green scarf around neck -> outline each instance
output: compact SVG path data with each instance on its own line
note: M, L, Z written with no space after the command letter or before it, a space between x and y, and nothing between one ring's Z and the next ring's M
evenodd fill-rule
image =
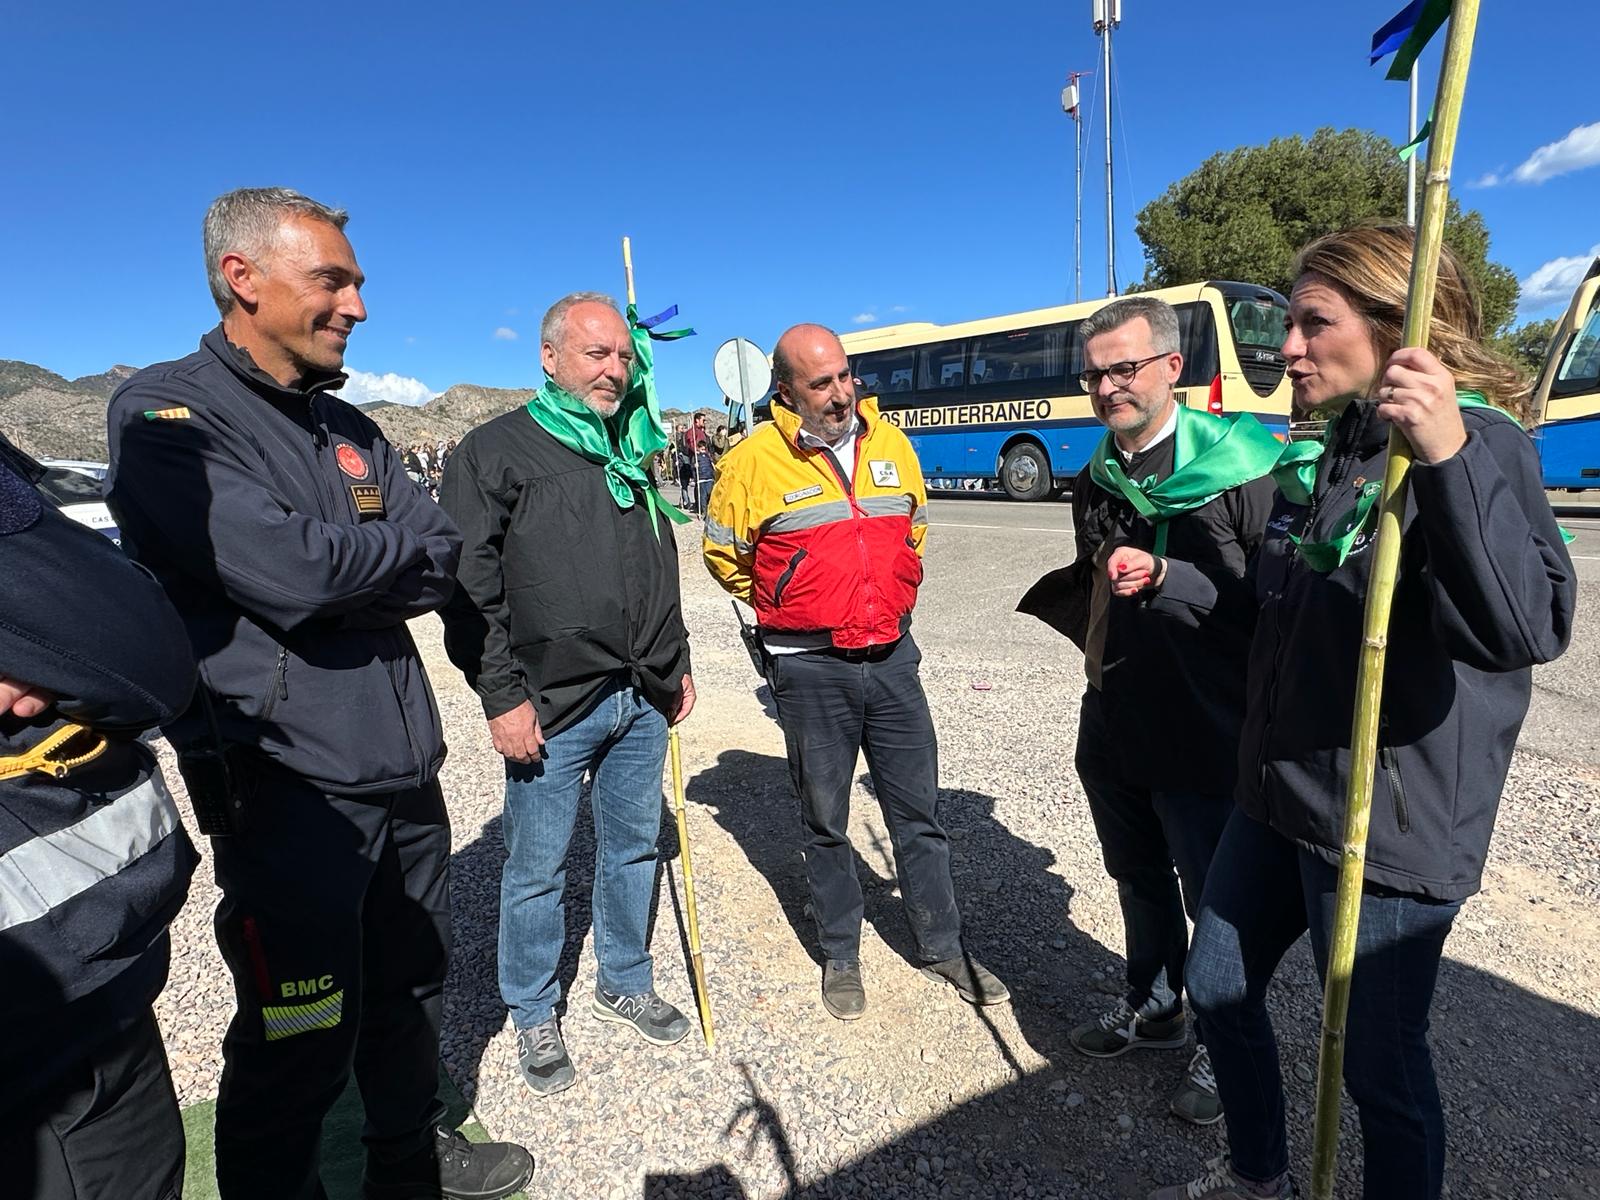
M1156 528L1154 554L1165 554L1169 520L1204 506L1226 491L1267 474L1279 459L1284 445L1252 415L1247 413L1223 417L1180 406L1177 410L1172 473L1157 483L1152 476L1138 482L1128 479L1111 432L1107 431L1090 459L1090 480L1105 490L1122 496Z
M658 512L681 525L690 518L663 498L649 475L648 465L652 457L670 444L660 417L653 376L649 331L634 325L631 333L635 355L632 384L613 417L605 418L548 378L525 408L531 417L562 445L587 460L604 466L608 489L620 510L632 508L641 494L649 508L654 533L659 541Z
M1362 483L1352 507L1335 523L1331 537L1321 541L1311 541L1292 534L1288 535L1304 560L1315 571L1325 574L1334 570L1346 560L1357 541L1375 526L1384 482L1381 476ZM1327 425L1323 441L1301 441L1288 443L1271 473L1281 492L1293 503L1310 506L1315 495L1317 472L1327 444L1344 415L1354 407L1353 403ZM1461 390L1455 397L1460 408L1489 408L1520 425L1511 413L1487 402L1481 393ZM1571 543L1573 535L1563 527L1561 533L1564 540Z

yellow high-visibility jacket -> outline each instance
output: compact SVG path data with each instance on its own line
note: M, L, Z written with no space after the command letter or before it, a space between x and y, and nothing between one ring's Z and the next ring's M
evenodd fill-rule
M705 524L702 554L709 570L725 589L754 608L761 628L791 632L828 631L835 646L852 650L894 642L908 629L922 575L921 557L926 528L926 494L919 462L905 434L880 416L875 398L858 401L859 427L853 474L844 479L829 452L799 445L800 418L775 405L772 423L762 426L722 457Z

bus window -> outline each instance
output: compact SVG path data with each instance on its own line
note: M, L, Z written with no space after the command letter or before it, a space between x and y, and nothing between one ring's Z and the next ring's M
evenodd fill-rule
M1235 283L1214 284L1223 294L1223 307L1226 312L1242 374L1254 393L1262 397L1272 396L1283 382L1286 361L1280 351L1286 335L1287 303L1279 293Z
M1572 342L1564 357L1550 391L1552 396L1564 396L1592 390L1600 383L1600 308L1592 311Z
M1209 388L1212 381L1220 373L1220 361L1212 310L1208 304L1198 302L1175 305L1179 326L1179 343L1184 360L1177 386L1181 388Z
M918 354L919 365L917 387L919 391L961 388L965 383L964 361L965 343L960 340L922 347Z
M980 387L1026 380L1034 381L1061 380L1065 373L1064 326L1052 326L993 334L974 339L970 380L971 385Z
M862 381L861 393L867 395L883 395L910 391L912 387L912 367L915 351L911 348L898 348L865 353L857 359L854 370L856 377Z

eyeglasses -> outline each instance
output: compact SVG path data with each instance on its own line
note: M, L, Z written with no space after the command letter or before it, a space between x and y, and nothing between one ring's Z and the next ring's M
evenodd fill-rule
M1080 384L1087 393L1095 392L1103 378L1109 376L1114 385L1121 387L1128 385L1145 365L1162 358L1168 357L1167 353L1159 353L1140 360L1132 360L1115 363L1103 369L1088 368L1082 371L1077 377Z

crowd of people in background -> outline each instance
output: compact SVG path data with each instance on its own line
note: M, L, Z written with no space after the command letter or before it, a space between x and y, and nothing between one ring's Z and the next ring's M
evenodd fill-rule
M456 439L442 439L432 444L425 441L411 443L402 452L402 463L408 476L430 495L436 498L445 467L456 448Z
M696 412L688 426L679 421L673 424L671 432L671 445L659 453L656 465L656 477L661 480L675 479L678 485L678 506L686 511L703 514L706 509L716 472L716 464L731 446L730 436L725 423L718 423L714 430L708 428L704 412Z

